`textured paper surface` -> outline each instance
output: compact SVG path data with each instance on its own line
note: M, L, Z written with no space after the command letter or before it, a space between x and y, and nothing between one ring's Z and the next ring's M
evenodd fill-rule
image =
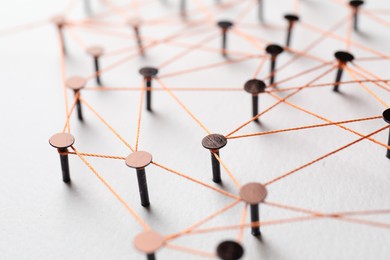
M70 157L72 183L70 187L61 183L59 155L48 143L49 137L63 128L65 116L58 44L53 26L48 24L32 30L0 38L0 70L2 90L1 113L2 120L0 202L0 249L3 259L144 259L143 255L134 250L132 240L142 229L124 208L76 156ZM385 148L366 140L269 186L269 201L326 213L365 210L388 209L390 202L389 160L385 156ZM387 223L387 228L383 228L326 218L262 227L263 241L255 240L246 229L242 240L246 253L244 259L388 259L390 252L389 214L355 217L364 220ZM123 161L86 158L152 228L164 235L178 232L230 203L231 199L153 166L147 169L152 208L148 211L140 207L135 172L127 168ZM266 182L359 138L353 134L333 126L302 131L231 140L221 152L221 157L242 185L252 181ZM156 90L153 94L154 114L143 113L139 149L151 152L155 161L212 185L210 155L200 144L206 134L166 92ZM176 96L213 132L227 134L250 118L250 97L246 92L175 91ZM308 89L288 100L334 121L381 115L385 108L357 84L341 86L342 94L334 94L329 87ZM139 102L139 91L119 92L102 92L84 91L82 95L130 144L134 146ZM240 88L253 74L260 60L254 59L244 62L162 80L170 87ZM71 130L76 139L75 147L81 152L127 156L130 151L85 107L85 123L80 124L72 115ZM0 2L0 27L6 28L36 20L45 19L63 11L69 1L15 1ZM168 46L147 51L147 58L138 58L102 76L106 86L140 86L139 68L146 65L160 64L184 49ZM263 116L261 125L252 124L241 130L240 134L322 123L325 122L283 104ZM349 10L331 2L308 0L301 3L301 15L304 21L327 30L338 20L349 15ZM362 16L360 33L351 39L389 55L389 29ZM237 238L238 229L207 234L191 235L175 240L175 244L212 252L221 240ZM67 34L69 54L66 63L66 75L91 75L92 61ZM205 64L224 61L219 54L197 51L161 70L162 75ZM291 10L293 1L276 0L266 2L266 20L272 25L284 27L283 14ZM91 34L84 38L82 30L76 32L87 44L101 43L111 50L133 44L132 39L106 38ZM345 48L345 43L327 39L310 53L329 61L333 60L334 51ZM238 225L243 208L240 204L203 227ZM296 217L302 214L261 205L261 220L267 221ZM319 36L298 26L293 38L293 46L300 50ZM285 30L252 29L245 32L279 43L284 42ZM388 78L388 61L363 61L358 64L384 78ZM282 79L319 64L303 58L277 76ZM360 133L367 134L386 125L380 119L347 125ZM147 11L149 16L175 10L176 1L155 1ZM203 259L193 255L163 248L158 254L158 259ZM230 37L229 48L256 53L256 48L238 37ZM178 27L159 26L143 31L151 37L159 37ZM282 86L301 86L317 76L317 71ZM367 8L390 10L389 2L383 1L368 1ZM223 170L224 189L235 194L239 192ZM390 94L368 83L369 87L387 103ZM260 110L270 106L277 100L260 96ZM81 0L70 17L79 18L84 17ZM351 51L358 57L374 57L369 53L352 47ZM124 56L102 59L102 67L108 66ZM384 131L373 138L386 144L388 133ZM256 24L256 9L244 20ZM218 37L206 45L215 49L221 44ZM335 72L318 81L324 83L334 81ZM280 57L280 64L287 62L293 54L285 53ZM217 18L235 17L236 12L227 12ZM267 77L269 64L266 63L260 77ZM346 27L341 26L337 33L345 37ZM94 5L94 10L103 10L102 6ZM210 26L210 34L219 32ZM193 38L199 40L208 33ZM390 21L388 16L382 14L383 19ZM195 42L184 38L184 42Z

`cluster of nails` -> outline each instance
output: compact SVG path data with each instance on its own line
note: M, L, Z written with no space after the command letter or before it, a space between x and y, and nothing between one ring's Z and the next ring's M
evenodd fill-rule
M136 169L141 205L147 208L150 204L145 168L152 162L152 154L142 151L137 151L130 154L125 161L127 166ZM278 56L290 47L294 24L300 20L299 16L295 14L287 14L283 17L287 22L287 34L285 47L275 44L266 45L265 52L270 56L270 75L268 87L276 87L275 81L276 75L276 62ZM267 192L265 186L259 183L250 183L240 188L240 199L250 205L251 223L259 223L259 204L266 198ZM202 145L211 152L212 172L212 180L216 183L222 183L219 156L219 152L227 143L226 137L219 134L211 134L202 139ZM75 138L69 133L59 133L52 136L49 141L51 145L59 150L63 181L67 183L71 182L68 158L68 148L74 144ZM148 260L154 260L156 251L164 245L164 237L153 231L147 231L140 234L135 238L134 243L138 249L146 254ZM245 251L238 241L228 240L220 243L216 249L216 254L220 259L227 260L241 259ZM252 115L254 119L259 113L259 94L266 91L267 85L263 80L251 79L244 84L244 90L252 95ZM138 71L143 78L147 89L146 94L146 111L152 111L152 81L158 74L158 69L153 67L144 67ZM334 54L338 63L338 67L333 90L339 93L339 84L342 78L345 65L354 60L354 56L347 51L338 51ZM99 70L99 59L104 53L104 49L99 46L92 46L86 50L93 60L97 85L102 86ZM230 21L224 20L217 23L221 31L221 53L223 57L228 57L227 42L228 31L235 25ZM86 79L77 76L67 79L66 86L73 91L76 97L80 97L80 91L86 86ZM140 31L140 24L133 20L129 22L134 31L139 53L143 56L145 52ZM64 54L66 54L63 29L66 24L65 17L57 16L52 19L58 30ZM349 2L353 12L353 19L354 30L358 31L358 10L364 2L359 0L354 0ZM76 104L78 119L84 121L80 99L78 98ZM180 7L180 12L184 19L187 15L186 0L181 0ZM261 236L259 225L252 225L251 232L253 236ZM259 19L263 22L263 1L259 0ZM390 124L390 108L383 112L384 120ZM90 13L89 1L85 0L86 4L86 10ZM390 150L387 150L386 156L390 159ZM389 147L390 145L390 134L389 136ZM257 118L253 121L258 122Z

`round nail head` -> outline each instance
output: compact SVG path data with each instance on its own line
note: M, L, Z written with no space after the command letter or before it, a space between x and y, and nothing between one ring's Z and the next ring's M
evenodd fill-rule
M286 14L284 17L287 21L292 22L300 21L299 20L299 16L298 16L294 14Z
M343 51L339 51L334 54L337 60L338 60L345 63L350 62L354 60L354 56L348 52Z
M383 117L384 121L390 124L390 108L389 108L385 110L382 115L383 115Z
M353 0L349 2L349 5L354 8L357 8L364 4L364 1L360 0Z
M227 140L225 136L218 134L211 134L203 138L202 143L203 147L210 150L218 150L222 148L227 145Z
M240 192L240 197L243 201L252 205L255 205L261 203L259 202L263 202L267 195L267 191L264 185L263 185L259 183L250 183L241 187Z
M149 165L152 161L152 156L150 153L143 151L138 151L131 153L125 160L126 165L131 168L140 169L144 168Z
M226 30L232 27L233 25L233 23L229 21L223 20L224 21L220 21L217 23L218 27L222 28L220 29L224 29Z
M141 233L136 236L134 240L134 245L136 249L144 253L149 254L155 253L159 249L164 246L165 242L164 237L163 237L159 234L153 231L149 230Z
M141 19L137 18L131 18L127 20L126 23L128 25L131 27L136 27L140 26L142 22Z
M66 85L67 87L76 91L81 89L85 87L86 83L87 82L85 78L78 76L74 76L69 78L66 80Z
M92 46L87 49L87 53L92 56L95 57L99 57L103 55L104 51L103 47L96 45L97 46Z
M56 15L58 16L55 16L51 18L51 22L58 26L59 27L63 27L65 25L66 21L65 17L61 15Z
M158 69L153 67L143 67L145 68L141 68L139 71L140 74L145 77L153 77L157 75L158 73Z
M252 94L258 94L264 92L266 88L266 84L263 81L255 79L250 79L252 80L247 81L244 86L244 90L249 93Z
M266 52L272 56L276 56L283 52L284 51L283 47L280 46L275 44L270 44L272 45L268 45L265 50L266 50Z
M49 144L55 148L60 149L64 149L69 147L73 145L75 141L74 137L70 134L66 133L58 133L54 135L49 139Z
M217 247L216 252L218 257L223 260L236 260L240 259L243 255L244 254L244 250L242 246L237 242L233 241L225 241L220 243Z

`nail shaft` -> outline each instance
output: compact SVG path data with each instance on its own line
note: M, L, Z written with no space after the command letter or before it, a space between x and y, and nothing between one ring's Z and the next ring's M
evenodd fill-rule
M250 211L252 225L254 223L259 223L259 204L253 204L255 205L250 205ZM251 231L252 235L257 236L261 235L259 226L252 226Z
M290 25L289 24L287 33L286 46L289 47L290 47L291 38L292 30L292 25Z
M260 22L264 22L264 1L262 0L258 0L258 17Z
M63 28L62 26L58 26L58 32L60 40L62 47L62 51L65 56L67 54L67 50L65 44L65 39L64 35Z
M156 260L155 254L153 253L151 254L147 254L147 260Z
M343 74L343 70L344 70L342 66L340 66L337 71L336 78L335 82L336 82L334 86L333 91L338 92L339 90L339 83L341 80Z
M257 94L253 94L255 95L252 95L252 110L253 114L252 112L253 117L257 116L258 114L258 101L259 99Z
M141 201L141 205L145 207L149 206L150 204L148 190L146 176L144 167L140 169L136 169L140 196Z
M180 5L180 13L183 18L187 16L186 7L186 0L181 0Z
M223 29L222 32L222 54L223 56L227 56L227 50L226 52L227 46L227 30Z
M390 149L387 149L386 157L390 159ZM390 146L390 129L389 131L388 146Z
M91 15L92 11L91 13L91 4L90 0L84 0L84 6L85 12L87 15Z
M217 183L221 183L222 179L221 181L220 163L216 157L213 153L212 151L211 153L212 166L213 178L213 182ZM214 151L214 152L219 158L219 151Z
M99 86L103 85L101 83L100 71L99 73L100 70L99 57L94 57L94 64L96 77L96 81Z
M358 31L358 10L356 9L353 10L354 29L356 31Z
M135 25L136 26L133 26L134 31L138 47L139 51L141 55L144 55L144 50L142 41L140 33L139 26Z
M81 121L85 120L83 119L82 108L80 99L81 98L77 98L76 104L78 119ZM74 94L76 96L78 95L80 97L80 93L77 89L76 91L75 89Z
M270 80L270 85L273 85L275 81L275 75L276 61L276 57L271 57L271 64L270 69L271 73Z
M58 150L60 154L61 167L62 171L63 182L68 183L72 180L70 178L70 174L69 165L68 156L66 153L68 152L67 148L63 148L65 149L58 149Z
M148 88L146 92L146 107L148 111L152 111L151 105L152 99L152 90L151 92L152 84L152 80L151 78L147 78L146 81L146 87Z
M292 31L294 24L293 22L289 22L287 33L286 46L289 47L290 47L291 39L292 35Z

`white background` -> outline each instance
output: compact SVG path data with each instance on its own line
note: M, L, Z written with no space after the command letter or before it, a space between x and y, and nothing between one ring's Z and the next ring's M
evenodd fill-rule
M0 234L1 259L144 259L133 247L132 241L142 228L76 156L70 156L72 184L68 186L61 182L59 155L48 143L49 136L62 130L65 116L58 44L54 27L48 24L12 35L0 34L1 129ZM390 199L389 161L385 156L385 148L366 140L269 186L269 201L326 213L361 210L389 209ZM388 259L390 254L389 215L356 216L356 218L387 223L387 229L328 218L262 227L263 239L260 243L245 230L243 244L246 250L245 259ZM164 235L178 232L228 204L231 200L217 193L153 166L146 168L152 206L149 212L140 206L135 175L122 161L86 158L152 228ZM221 152L221 157L241 184L268 181L359 138L335 126L302 131L232 140ZM212 185L209 152L199 144L206 134L166 92L153 92L154 114L143 113L140 141L140 149L152 153L155 161ZM250 96L244 92L176 91L176 95L212 132L227 134L250 118ZM334 94L329 87L305 90L288 100L334 121L381 115L385 108L357 84L341 85L342 94ZM139 91L117 92L102 92L86 91L81 94L130 144L134 146L139 102ZM248 61L162 80L170 87L239 88L252 76L259 63L257 58ZM84 106L85 123L80 124L73 115L70 129L76 139L75 148L84 152L126 156L131 152ZM0 27L4 29L33 21L47 19L65 9L69 1L29 0L13 0L0 2ZM142 66L160 64L181 51L176 47L168 46L147 51L147 57L135 59L102 76L106 86L140 86L141 80L137 70ZM285 105L281 105L263 116L261 125L252 124L238 133L250 133L320 123L324 122ZM302 1L300 14L303 20L326 30L350 11L331 1ZM246 32L273 42L284 43L283 14L292 10L292 0L265 1L267 23L283 29L255 28ZM362 16L360 35L353 34L353 40L388 54L390 44L389 29ZM67 76L76 75L86 76L92 73L92 61L70 36L66 35L69 54L66 61ZM211 252L221 240L237 238L238 230L198 235L189 235L172 243ZM160 75L206 64L223 61L219 54L197 51L161 70ZM129 39L91 35L75 30L88 45L99 43L111 51L134 44L130 29ZM239 225L243 205L240 204L203 227ZM175 11L177 2L158 0L142 11L144 19ZM310 53L331 62L334 51L345 48L345 43L328 39ZM261 205L261 219L266 221L289 218L304 215ZM319 36L298 26L293 39L293 47L301 50ZM377 60L356 63L384 78L388 78L388 62ZM319 64L304 58L277 75L282 79ZM386 125L380 119L347 125L366 135ZM250 44L237 37L230 37L230 49L263 54ZM200 259L195 256L163 248L157 255L158 259ZM169 33L173 26L144 28L144 35L159 37ZM317 72L282 85L286 87L305 84L321 73ZM389 1L369 1L365 8L390 10ZM236 195L238 190L223 171L224 189ZM70 19L82 19L84 15L81 0L70 15ZM385 101L389 101L389 94L372 84L366 85ZM277 101L268 96L260 96L261 110ZM215 12L217 18L234 18L237 11ZM126 55L102 58L104 68ZM356 57L371 57L375 55L351 47ZM255 7L245 20L246 23L257 24ZM384 144L389 134L385 131L373 137ZM293 54L285 53L280 57L280 65L288 61ZM267 77L270 64L266 63L259 77ZM216 39L206 45L216 49L221 42ZM319 82L333 82L335 72ZM336 32L344 37L347 30L344 25ZM104 5L94 4L94 11L104 10ZM193 43L205 36L197 36L186 41ZM206 25L210 32L217 31L212 25ZM243 10L243 4L233 10ZM352 80L347 74L344 80Z

